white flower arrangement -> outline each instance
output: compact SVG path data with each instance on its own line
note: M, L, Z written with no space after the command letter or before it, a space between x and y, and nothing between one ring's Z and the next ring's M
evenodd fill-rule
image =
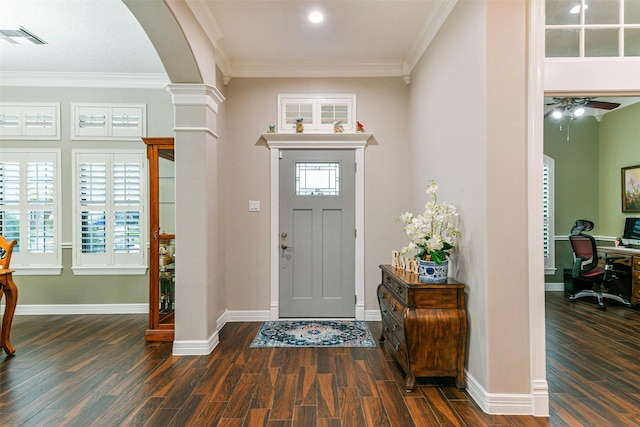
M448 257L454 248L454 238L459 237L461 233L454 223L458 214L455 206L447 203L437 203L436 191L438 187L432 179L427 188L426 193L431 199L426 204L423 214L416 216L408 212L400 215L396 220L405 224L404 230L410 240L410 244L402 249L401 254L417 251L415 258L433 261L440 265Z

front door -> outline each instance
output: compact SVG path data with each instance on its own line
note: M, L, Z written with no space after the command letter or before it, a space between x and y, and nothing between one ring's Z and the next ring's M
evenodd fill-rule
M279 317L346 318L355 317L355 150L282 150L280 164L280 209Z

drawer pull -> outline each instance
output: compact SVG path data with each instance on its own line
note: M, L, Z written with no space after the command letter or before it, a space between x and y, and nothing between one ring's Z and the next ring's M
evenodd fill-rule
M396 311L396 304L391 304L390 308L392 312L393 311Z
M393 329L394 333L398 328L398 324L394 324Z
M386 293L382 292L380 294L380 298L383 299L387 298L386 297Z
M383 315L386 315L387 314L387 310L385 309L383 309L381 310Z
M396 285L395 291L396 293L400 293L401 288L402 287L398 285L397 287Z
M398 351L400 347L400 344L398 343L396 343L394 347L396 352L397 351Z
M384 330L386 331L384 332L388 332L386 333L390 332L388 327L385 326Z

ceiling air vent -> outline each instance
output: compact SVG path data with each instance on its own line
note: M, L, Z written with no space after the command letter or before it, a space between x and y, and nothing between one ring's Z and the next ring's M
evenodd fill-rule
M31 32L23 27L19 27L19 29L15 30L0 30L0 38L12 44L23 44L25 40L37 45L47 44L44 40L35 35Z

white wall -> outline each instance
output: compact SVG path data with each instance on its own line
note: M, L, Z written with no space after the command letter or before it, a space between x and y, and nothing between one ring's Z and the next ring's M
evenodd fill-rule
M462 233L454 275L467 285L467 300L469 323L469 338L467 369L470 376L487 393L529 393L529 339L527 295L528 291L526 245L527 214L526 207L526 126L524 108L526 104L525 27L524 5L519 2L459 2L412 74L410 116L413 190L416 210L425 202L424 187L429 179L435 179L440 187L438 198L455 204L459 208Z

